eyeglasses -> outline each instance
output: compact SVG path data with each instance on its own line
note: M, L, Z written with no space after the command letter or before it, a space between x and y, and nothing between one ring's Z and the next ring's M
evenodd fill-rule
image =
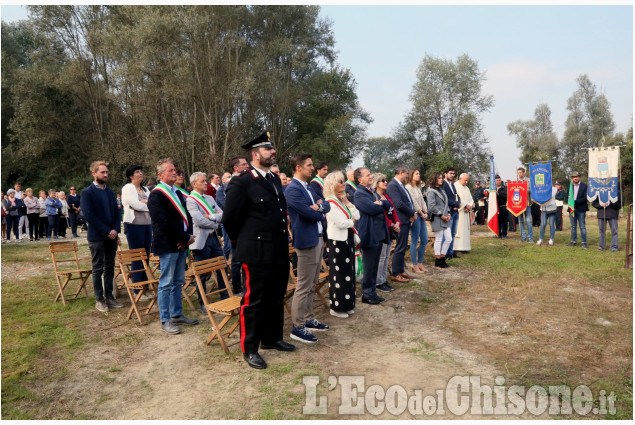
M345 182L345 180L338 180L338 184L344 184Z
M179 177L185 175L182 173L177 173L177 177L178 175Z
M388 181L386 179L382 179L377 182L385 183Z

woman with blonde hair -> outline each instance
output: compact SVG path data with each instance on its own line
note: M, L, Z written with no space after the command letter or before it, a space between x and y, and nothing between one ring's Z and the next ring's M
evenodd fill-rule
M412 223L411 230L411 234L410 251L412 263L412 272L420 274L425 272L423 266L425 250L428 242L427 217L427 206L423 198L422 189L423 182L419 170L413 169L409 171L405 187L412 199L416 216L416 220Z
M23 201L27 208L27 212L26 210L29 226L29 230L30 240L35 241L39 240L38 224L39 220L39 215L40 207L39 200L33 196L33 192L32 188L28 188L25 190L26 196Z
M345 189L346 179L341 170L335 170L327 175L324 180L324 189L323 193L325 200L331 204L330 212L326 214L327 224L327 247L329 271L329 288L330 314L336 317L345 318L354 313L355 301L355 247L359 241L354 228L354 222L359 219L360 215L357 209L347 198Z

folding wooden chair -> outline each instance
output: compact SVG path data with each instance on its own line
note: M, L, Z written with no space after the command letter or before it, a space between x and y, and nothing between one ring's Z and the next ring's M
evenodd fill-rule
M318 298L324 306L324 307L328 309L329 305L325 299L325 296L328 300L329 293L329 289L328 285L329 279L329 269L326 261L322 257L321 264L321 269L319 274L318 281L315 287L315 293L317 294Z
M284 307L289 316L291 313L290 309L287 303L293 296L297 285L297 260L295 248L289 243L289 261L290 265L289 272L290 277L287 288L286 292L283 299Z
M235 316L239 314L241 298L234 295L226 273L227 261L223 256L210 259L191 263L191 269L198 288L205 304L205 308L213 328L211 335L207 338L206 343L208 345L217 337L225 353L229 354L228 347L223 337L229 337L236 329L239 325L240 321L236 320L226 333L221 332L226 324ZM211 277L207 279L207 283L212 279L217 280L217 271L220 271L223 280L225 285L225 289L219 289L220 285L216 281L215 290L204 290L201 276L209 273ZM227 290L230 298L214 302L210 302L210 296ZM214 314L222 315L223 317L220 323L216 321Z
M189 305L192 311L197 311L191 299L196 293L196 285L191 265L194 262L193 255L190 250L189 253L185 273L185 280L182 286L182 295L185 299Z
M154 275L148 263L148 257L144 247L137 249L118 251L117 255L121 272L125 286L132 304L127 315L129 321L134 311L140 324L144 324L139 311L138 303L142 296L146 291L148 286L152 288L154 294L152 299L148 306L145 310L144 315L149 315L152 309L158 300L158 280L154 278ZM145 271L147 280L139 282L132 282L132 273L141 271ZM143 268L139 269L132 269L132 262L141 261ZM134 294L135 289L139 290L138 294Z
M60 298L65 306L66 302L64 295L64 291L68 284L72 280L79 280L79 286L73 295L73 299L78 299L79 294L83 288L86 298L89 296L86 288L86 282L92 273L92 269L81 269L78 256L78 245L76 241L64 241L62 242L51 242L49 245L58 286L58 291L54 303ZM70 263L70 267L61 267L59 263Z
M119 297L119 292L125 288L125 283L122 278L122 280L118 285L117 280L121 275L121 268L120 268L118 263L118 259L116 257L115 270L115 274L113 280L113 284L115 292L115 296ZM122 249L122 245L120 236L117 239L117 249L118 251Z

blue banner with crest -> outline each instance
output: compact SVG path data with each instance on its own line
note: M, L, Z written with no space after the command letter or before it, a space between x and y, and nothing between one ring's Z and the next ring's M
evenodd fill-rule
M546 162L544 163L529 164L531 200L541 205L549 201L552 197L552 171L551 162Z
M597 198L600 203L609 203L618 201L618 193L619 147L607 147L605 148L594 148L589 150L589 175L587 195L587 199L591 202Z

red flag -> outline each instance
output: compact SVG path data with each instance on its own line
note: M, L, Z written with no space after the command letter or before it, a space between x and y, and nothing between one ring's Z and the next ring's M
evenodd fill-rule
M507 188L507 209L513 216L517 217L523 213L527 208L527 181L513 181L515 182L508 181Z

